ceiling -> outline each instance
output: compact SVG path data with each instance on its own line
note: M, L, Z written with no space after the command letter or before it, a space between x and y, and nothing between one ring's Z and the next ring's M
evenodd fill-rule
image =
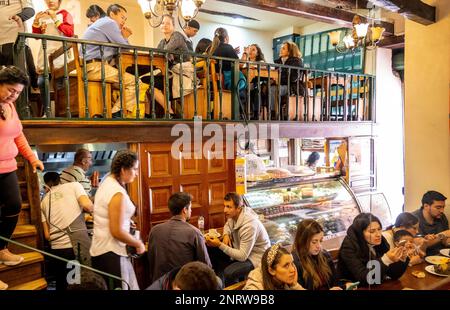
M204 9L221 12L232 13L237 13L242 15L260 20L258 21L246 20L242 21L242 24L237 24L237 22L230 17L221 16L208 14L200 12L198 16L200 19L220 24L227 24L252 29L267 31L276 31L293 26L296 27L303 27L315 23L315 21L297 17L255 9L249 7L212 0L207 0L202 7ZM326 1L324 0L313 0L316 1Z

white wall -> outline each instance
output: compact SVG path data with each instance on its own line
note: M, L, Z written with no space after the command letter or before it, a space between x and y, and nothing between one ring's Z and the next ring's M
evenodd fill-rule
M403 114L402 87L400 79L392 73L392 50L388 49L378 48L376 52L376 61L371 66L376 67L376 88L377 92L376 101L376 142L375 146L377 170L377 183L378 191L383 192L390 206L393 221L400 212L401 214L404 201L402 191L404 184L403 127Z
M265 56L266 62L273 62L272 40L274 33L265 31L258 31L240 27L229 25L219 24L199 19L198 20L201 26L199 32L193 39L194 45L194 50L198 41L202 38L208 38L212 40L214 36L214 32L216 28L221 27L227 29L230 39L230 44L234 47L241 46L240 50L242 54L244 47L254 43L258 44L261 48ZM155 29L154 36L154 46L156 47L163 36L162 36L161 32ZM182 31L178 25L177 26L177 30Z

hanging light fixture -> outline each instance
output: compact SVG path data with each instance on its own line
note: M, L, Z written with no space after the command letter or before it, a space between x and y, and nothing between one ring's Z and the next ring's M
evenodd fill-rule
M204 4L206 0L138 0L138 2L144 15L144 16L152 27L159 27L161 24L163 15L167 14L173 16L174 12L177 11L179 21L182 20L186 23L197 16L200 7Z
M349 51L355 51L355 49L361 47L370 48L374 48L379 42L382 38L382 35L385 30L383 27L375 26L374 24L374 20L372 17L372 24L370 28L368 23L363 23L360 16L356 14L353 19L352 22L353 27L347 31L341 42L340 40L342 31L338 30L333 31L328 33L330 42L335 48L339 53L345 53ZM358 9L357 4L358 3L356 0L356 10ZM369 16L371 11L369 10Z

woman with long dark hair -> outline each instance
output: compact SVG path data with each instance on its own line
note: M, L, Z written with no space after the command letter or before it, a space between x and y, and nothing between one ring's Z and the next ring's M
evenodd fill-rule
M133 267L127 253L126 245L136 249L136 254L141 254L145 252L145 248L143 242L130 234L131 218L135 213L136 208L132 202L125 188L126 184L132 183L138 174L138 170L139 162L136 153L128 150L123 150L117 152L112 161L111 168L111 172L100 185L95 195L94 216L94 234L90 251L93 267L123 279L126 282L121 282L117 280L113 281L114 288L131 289L139 289ZM109 278L105 277L106 283L110 283Z
M260 266L249 273L247 281L244 290L302 290L304 289L297 281L298 276L296 267L293 261L293 258L290 252L281 246L281 244L277 243L266 250L262 257L261 264Z
M337 286L336 271L331 255L326 250L322 248L321 244L323 241L324 231L321 225L313 219L306 219L299 223L297 229L294 246L294 260L296 264L298 272L298 282L305 288L309 290L316 290L325 289L340 290L341 288Z
M376 284L380 284L388 276L392 279L397 279L402 276L408 266L409 260L407 256L407 250L403 247L397 247L390 249L387 241L382 235L382 226L380 221L377 217L370 213L360 213L354 220L352 224L349 228L339 251L338 270L339 278L354 281L359 281L361 285ZM373 266L376 269L372 270Z
M25 87L27 87L29 82L27 75L17 67L12 66L0 67L0 190L0 235L10 239L16 226L21 208L21 196L16 172L17 168L16 156L20 153L23 157L31 163L34 173L37 169L44 170L43 164L35 155L31 149L22 131L22 126L15 107L15 102ZM10 266L19 264L24 260L23 256L12 254L7 248L8 243L0 239L0 263ZM7 285L0 280L0 289L6 289Z

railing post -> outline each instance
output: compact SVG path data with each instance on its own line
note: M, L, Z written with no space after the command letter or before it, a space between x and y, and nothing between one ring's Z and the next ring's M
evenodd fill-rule
M184 108L184 94L183 75L183 54L180 54L180 59L179 57L180 63L179 61L180 68L179 77L180 95L181 113L181 118L183 118ZM174 109L174 113L176 109L177 108L175 104ZM194 75L196 74L194 68Z
M123 76L122 72L123 68L121 50L121 48L119 48L118 51L118 70L119 86L119 90L120 110L120 118L123 118L124 116L124 109L123 111L124 105L123 86Z
M206 73L205 71L206 77L206 89L207 107L207 120L210 120L211 118L211 105L210 86L210 69L211 61L210 57L207 57L206 62Z
M231 82L232 102L232 119L235 120L239 120L240 101L239 94L239 60L237 60L232 63L231 78L232 84Z
M134 61L135 89L135 93L136 99L135 97L136 105L136 119L139 119L140 117L140 86L138 62L138 52L136 48L134 50Z
M197 58L196 56L193 57L194 75L194 91L193 89L194 95L194 120L197 116L198 110L197 111L198 104L198 100L197 89L196 84L197 86L197 76L196 72ZM182 119L184 116L184 107L182 107ZM204 61L206 61L205 59Z
M51 117L50 93L49 82L49 71L48 64L47 43L47 39L43 39L42 41L43 53L44 68L42 69L44 70L43 75L44 79L45 107L46 107L45 112L46 117L49 118Z
M88 100L88 83L86 63L86 44L84 43L82 43L82 47L83 71L83 82L84 88L85 108L85 118L89 118L90 117L89 113Z
M64 59L64 84L66 100L66 117L70 119L71 118L70 103L69 74L67 66L68 65L67 52L68 50L67 45L67 41L63 41ZM55 88L55 96L57 96L57 91ZM56 111L56 106L55 109Z
M105 73L105 69L104 50L104 46L101 45L100 48L101 68L101 74L102 94L102 112L103 118L106 118L107 114L106 104L106 88Z
M223 97L222 79L222 70L223 64L222 59L219 59L219 78L217 82L218 83L219 93L219 104L220 108L219 119L222 120L223 116L222 112L223 106L223 100L222 95ZM215 80L214 82L216 82Z
M166 104L165 117L165 119L169 119L170 117L170 93L169 75L169 70L168 53L166 52L164 53L165 63L164 82L164 86L165 92L164 90Z
M13 64L18 67L22 69L28 76L28 69L26 65L25 42L25 37L19 35L17 44L13 48ZM22 92L18 99L16 101L16 105L18 114L23 118L31 118L31 112L29 104L28 95L28 89Z

